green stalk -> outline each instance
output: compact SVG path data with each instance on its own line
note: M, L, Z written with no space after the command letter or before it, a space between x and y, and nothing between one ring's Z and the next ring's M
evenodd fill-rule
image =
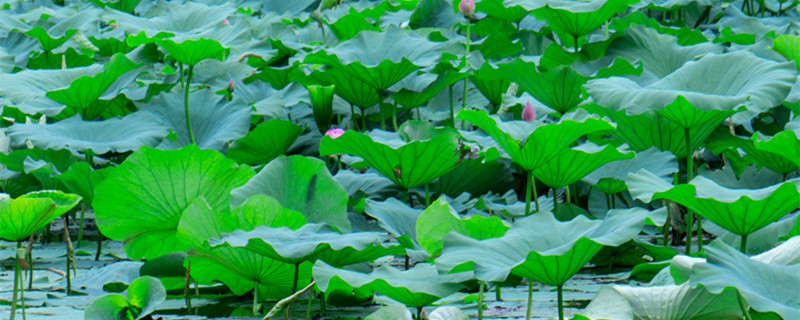
M559 320L564 320L563 301L563 285L558 285L560 286L557 286L558 309Z
M299 279L299 263L297 263L296 265L295 263L294 276L292 290L293 293L297 292L298 283ZM284 319L287 320L291 319L292 309L293 305L293 301L290 301L286 309L286 311Z
M192 128L190 116L189 101L189 90L191 85L191 81L193 74L193 65L189 67L186 83L184 87L184 103L186 122L191 144L196 144Z
M688 184L693 178L693 151L691 148L690 128L685 128L685 136L687 152L686 163L686 168L687 172L686 183ZM693 220L693 215L692 211L687 208L687 218L686 247L685 251L686 255L690 255L691 251L692 238Z
M181 85L181 86L185 88L186 86L184 82L184 68L183 63L179 63L179 81Z
M421 320L421 313L423 309L423 307L418 307L417 310L416 318L417 320Z
M398 131L397 118L397 102L395 101L392 111L392 122L394 131L396 132Z
M12 298L10 319L13 320L15 319L16 313L17 304L19 287L21 270L20 272L20 256L21 242L18 242L17 245L16 257L15 262L14 281Z
M252 311L254 315L259 315L258 300L258 285L259 285L258 281L255 281L255 284L253 294Z
M453 93L453 85L449 86L449 98L450 112L450 116L452 123L453 128L455 128L454 108Z
M430 206L429 186L429 183L425 183L425 203L426 207L429 206Z
M553 188L552 191L553 202L554 206L553 210L556 215L558 214L558 196L557 192L555 188Z
M526 187L525 200L526 205L525 208L525 216L527 216L531 214L530 209L532 186L531 179L532 181L532 171L527 171Z
M470 51L470 45L471 41L470 36L471 38L470 31L471 22L468 18L466 30L466 52L464 58L465 65L469 68L469 60L468 62ZM464 81L463 100L462 109L466 110L467 106L467 93L468 89L469 77L465 77ZM462 122L462 129L464 129L464 122Z
M580 38L576 35L573 35L574 42L575 56L576 62L579 62L580 60L579 48L578 43L578 38Z
M306 320L310 320L310 312L313 294L313 290L309 295L309 298L307 304Z
M495 287L495 297L496 301L502 301L501 288L502 287L498 284L496 284Z
M478 307L478 320L483 320L483 299L484 285L482 281L478 281L479 286Z
M742 253L746 253L747 240L748 236L749 235L742 235L741 237L740 250Z
M65 242L67 247L66 260L66 283L67 281L66 293L68 297L71 293L71 279L70 272L71 266L72 252L73 252L68 228L69 222L69 213L65 214L64 229L64 234Z
M102 243L103 237L102 233L98 230L97 235L97 248L96 252L95 261L99 261L100 256L102 252L101 250L102 248Z
M80 246L80 242L82 239L83 234L84 220L86 208L86 203L82 201L81 204L81 210L78 235L77 242L79 247Z
M532 280L529 279L528 294L528 302L526 314L526 320L530 320L531 319L532 301L532 297L533 285Z
M365 113L365 109L363 108L361 108L362 124L362 131L366 132L367 130L366 118Z
M192 307L191 302L190 287L190 283L191 275L190 277L191 264L191 260L189 260L187 264L187 271L185 276L184 287L184 295L186 306L189 311Z
M354 106L351 102L350 104L351 114L351 119L353 123L353 127L356 131L360 131L358 127L357 122L355 119L355 111Z
M419 105L417 105L416 108L418 117L418 121L422 121L421 114L421 109Z
M379 91L378 93L380 97L380 100L378 104L379 108L380 118L381 118L380 125L381 130L386 130L384 109L383 107L383 103L385 99L385 96Z
M739 294L738 297L739 305L743 313L744 317L745 320L753 320L752 317L749 312L749 306L744 297Z

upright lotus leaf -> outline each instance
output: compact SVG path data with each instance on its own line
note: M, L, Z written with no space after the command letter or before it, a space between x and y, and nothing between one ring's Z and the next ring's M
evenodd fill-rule
M710 53L722 53L724 49L723 45L706 42L688 46L678 45L678 38L672 35L659 33L656 29L635 25L631 25L625 29L625 36L621 37L614 41L607 51L607 56L618 56L633 61L640 60L646 72L656 79L663 78L681 67L687 62L694 60L698 57Z
M333 260L324 260L330 264L339 267L359 262L368 261L387 255L398 253L399 246L381 246L385 240L385 234L376 232L340 233L327 224L315 224L311 223L294 230L283 227L260 226L249 231L237 230L228 235L224 235L220 238L209 239L209 244L213 247L223 247L227 246L247 249L264 256L298 266L301 262L317 260L324 254Z
M324 156L334 154L349 154L361 157L371 166L393 181L402 188L406 190L426 183L452 170L460 160L459 137L457 133L452 131L447 131L428 140L411 142L396 148L373 140L369 135L352 130L348 130L342 135L336 138L325 136L320 144L320 155Z
M392 98L399 104L406 108L415 108L426 103L446 88L467 77L466 74L457 72L453 70L446 70L446 71L438 75L434 81L421 90L417 91L404 88L393 94L392 93Z
M681 285L675 285L640 287L616 285L606 285L602 287L589 305L576 316L574 320L591 319L612 319L619 320L650 319L655 320L704 319L737 320L742 319L741 308L737 308L739 301L737 292L732 288L727 288L719 294L713 294L701 286L695 287L685 283Z
M582 75L569 67L560 66L543 72L539 71L533 62L526 62L518 58L509 63L500 65L498 70L503 73L504 77L518 85L532 96L547 106L563 114L572 110L580 104L585 98L583 95L583 86L590 78Z
M713 130L712 128L721 123L724 119L728 118L739 110L704 110L696 107L682 95L678 95L673 101L662 109L656 110L656 113L666 118L684 129L700 128L708 128L705 130ZM705 133L700 133L704 135Z
M100 116L105 111L104 104L100 104L94 103L101 98L108 100L115 97L123 87L134 81L140 65L132 61L123 54L115 54L108 63L103 64L103 71L94 75L84 75L73 80L67 88L48 91L46 94L47 97L73 108L82 114L83 118L87 120L92 120Z
M309 78L315 81L329 85L334 85L336 94L362 110L370 108L380 102L380 96L376 90L367 83L351 76L351 75L342 69L338 68L328 68L324 70L317 69L311 72Z
M755 148L762 152L767 152L781 156L789 160L794 164L800 166L800 139L798 139L796 131L791 130L785 130L777 133L773 136L768 138L763 137L757 133L754 134L752 138Z
M495 216L489 217L474 215L468 219L460 217L450 206L444 198L441 197L430 205L419 217L416 224L416 239L418 243L434 257L439 256L442 251L442 247L446 235L452 231L479 240L501 237L509 228L500 218Z
M658 151L657 148L653 147L644 151L636 152L635 158L615 161L606 163L582 178L582 181L586 182L608 194L613 194L625 191L627 188L625 181L629 172L635 172L641 169L645 169L658 176L664 178L671 177L673 173L678 171L678 165L676 157L670 152L666 151Z
M80 202L81 197L77 195L64 193L60 191L38 191L25 194L15 199L11 199L7 194L0 194L0 238L10 241L19 241L25 239L32 234L42 228L56 218L70 210Z
M480 68L474 69L470 79L473 84L490 102L494 108L499 108L503 102L503 94L506 93L511 82L500 70L494 68L488 61L484 61ZM487 1L478 2L478 6L483 3Z
M473 278L472 272L464 272L440 275L435 266L425 263L419 263L409 270L401 271L388 265L384 265L371 273L367 274L336 268L326 264L321 261L317 261L314 266L313 271L314 278L317 282L317 286L323 291L327 290L330 282L337 278L354 287L364 287L372 289L410 307L420 308L430 305L441 298L451 295L464 287L463 282Z
M258 227L267 226L276 228L285 227L296 229L302 226L306 221L304 216L298 212L283 208L275 199L262 195L257 195L247 199L243 204L235 208L230 212L220 212L212 209L203 197L196 198L183 213L177 229L177 238L189 247L192 277L203 283L224 282L236 295L242 295L258 286L256 293L261 298L281 298L292 293L292 284L295 267L291 264L267 257L243 248L229 247L210 247L207 242L210 238L217 238L236 230L252 230ZM310 275L310 264L303 264L299 269L305 286Z
M530 12L539 19L547 21L549 27L553 29L561 38L562 44L567 43L575 43L574 46L579 46L575 42L578 38L589 33L602 25L617 14L627 9L629 4L639 2L636 0L621 0L599 1L583 1L579 2L571 1L543 1L547 4Z
M800 264L786 265L760 262L745 255L721 241L716 240L705 247L707 262L695 264L692 268L690 282L692 286L701 284L712 293L719 293L728 288L735 288L744 298L752 309L761 312L775 312L784 319L794 319L800 317L800 291L796 290L795 284L800 282Z
M18 145L30 140L33 145L43 149L51 148L56 149L65 148L76 154L90 150L95 154L103 155L110 152L121 153L137 150L141 146L155 147L166 137L169 131L159 119L148 113L136 112L121 118L113 118L101 121L83 121L79 115L51 124L15 124L8 128L8 132L13 144Z
M119 28L129 34L138 34L143 31L146 36L153 37L162 32L184 35L191 35L200 33L206 30L213 29L215 25L220 23L227 17L235 13L236 7L229 4L217 6L210 6L201 3L189 2L185 3L166 3L163 7L163 13L149 17L138 15L133 15L128 12L119 11L106 7L102 15L102 21L115 20Z
M800 36L795 35L791 34L784 34L775 38L772 45L773 49L779 52L788 60L794 60L798 69L800 69Z
M103 72L104 68L100 64L84 67L74 68L63 70L51 70L47 69L33 70L25 70L10 74L3 74L0 78L0 100L7 105L12 105L20 109L24 114L43 114L49 116L56 116L64 109L64 105L46 96L49 92L69 87L72 81L86 75L92 75Z
M150 314L155 311L158 306L166 300L167 296L166 289L159 279L148 276L138 278L130 283L127 290L128 298L119 294L110 294L102 296L94 300L86 309L84 319L89 320L136 320L145 318L149 318Z
M406 204L395 198L389 198L382 202L368 199L365 204L365 213L377 220L380 227L387 231L408 249L421 248L417 242L416 224L423 210L411 208Z
M303 131L301 127L287 120L279 119L270 119L258 125L243 137L234 141L229 145L227 153L228 157L242 163L253 165L265 164L280 155L285 153L293 144Z
M89 205L93 203L95 189L111 172L112 168L105 168L96 170L92 168L90 164L86 162L78 162L71 165L67 171L56 177L59 181L61 181L70 192L80 195L85 203Z
M750 112L760 112L779 104L787 97L796 78L794 66L790 62L780 63L760 58L746 50L722 54L709 54L696 61L690 61L667 76L653 83L642 86L627 78L615 77L587 81L585 88L597 103L619 110L625 109L634 114L642 113L647 110L659 110L681 94L692 104L704 110L730 110L744 104ZM719 76L708 78L697 78L696 74L711 74Z
M476 3L476 11L484 12L493 17L508 21L517 23L529 15L529 11L521 6L506 5L503 0L483 0Z
M454 196L460 195L466 192L473 195L487 194L487 192L504 193L513 185L514 177L509 167L504 163L495 159L487 161L486 156L479 156L477 159L470 158L464 160L452 171L440 177L436 182L431 189L433 193Z
M556 157L558 153L566 150L576 140L582 136L590 133L614 129L614 125L600 119L588 116L585 112L579 111L571 116L566 116L558 123L543 124L539 125L522 141L500 127L503 123L498 118L490 117L486 111L480 110L462 110L458 113L457 118L471 122L485 131L510 155L511 159L525 170L530 171L537 169Z
M275 198L285 208L301 212L309 222L322 223L328 223L344 231L350 231L350 224L347 218L347 192L331 175L323 161L318 159L296 155L288 157L281 156L268 163L258 174L245 184L231 191L231 206L236 207L253 195L262 194Z
M167 52L179 62L189 66L193 66L205 59L214 59L224 61L229 51L219 41L212 39L199 38L195 40L189 39L181 42L177 42L171 39L162 39L158 41L159 45L163 47Z
M185 251L188 247L177 240L176 233L183 212L197 197L204 197L213 209L220 212L228 212L232 189L242 185L254 176L254 170L247 166L239 166L232 160L226 158L216 150L201 150L197 146L191 145L177 150L160 150L147 147L142 147L114 169L112 174L96 187L93 206L98 227L108 238L124 241L126 254L133 259L147 258L151 259L173 251Z
M228 101L225 97L215 94L210 90L200 90L189 94L190 116L196 144L202 148L222 150L229 141L240 138L246 135L250 127L251 106L238 99ZM177 141L165 138L158 147L162 149L176 149L191 144L189 133L187 128L183 94L163 92L151 99L149 103L140 106L140 110L154 115L167 126L177 133Z
M753 232L775 221L800 206L800 193L796 181L786 182L781 184L759 189L731 189L723 187L703 176L697 176L687 184L674 186L643 169L635 173L629 174L628 185L630 191L633 196L646 202L658 199L668 199L679 203L727 230L744 237ZM746 247L746 239L743 239L742 247Z
M603 147L598 146L592 143L586 143L581 145L558 153L556 157L534 171L534 176L546 185L555 188L560 188L571 184L578 181L583 177L607 163L625 159L631 159L635 157L635 153L631 152L624 152L611 145L607 145Z
M617 246L631 239L640 232L647 214L646 210L639 208L633 209L611 210L604 220L590 220L581 214L571 221L561 222L548 212L540 212L531 216L518 219L502 237L483 240L478 240L456 233L450 233L445 239L442 255L436 259L436 264L439 269L446 272L468 262L473 262L476 278L485 281L503 281L512 274L554 286L561 286L578 271L604 246Z
M430 41L417 34L398 27L391 26L383 32L365 31L360 33L355 37L341 43L335 47L312 52L305 56L303 62L313 64L319 63L343 70L355 78L378 90L384 90L419 68L427 67L438 63L443 51L447 49L452 49L453 44L449 42L436 42Z
M67 30L65 34L59 37L55 37L49 34L45 28L41 26L37 26L23 33L36 39L40 42L42 51L52 51L59 47L72 37L78 30L76 29L71 29Z
M795 133L790 130L786 130L776 133L773 137L767 138L760 134L756 133L750 138L740 137L731 135L727 130L717 130L710 138L707 146L712 152L725 154L727 159L735 164L734 160L742 157L745 162L754 162L760 166L766 167L780 174L785 175L794 171L800 167L800 161L797 157L800 153L800 140L798 140ZM738 172L745 168L734 167ZM739 154L739 150L745 151L743 156Z

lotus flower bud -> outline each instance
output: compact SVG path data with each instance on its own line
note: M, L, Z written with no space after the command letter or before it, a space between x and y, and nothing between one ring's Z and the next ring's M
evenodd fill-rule
M230 25L230 23L228 19L224 19L223 24L226 25Z
M234 81L232 78L227 84L226 88L229 93L232 93L234 90Z
M531 102L527 102L522 112L522 120L530 122L531 121L532 121L536 118L536 114L534 109L530 103Z
M459 12L466 17L471 18L472 18L473 15L475 11L475 5L476 7L474 0L462 0L459 5Z
M346 132L343 129L339 128L333 128L331 129L330 129L325 132L325 136L329 136L334 139L339 137L340 136Z

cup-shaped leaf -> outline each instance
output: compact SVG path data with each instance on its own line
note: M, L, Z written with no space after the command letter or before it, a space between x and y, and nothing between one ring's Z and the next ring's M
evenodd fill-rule
M791 34L784 34L775 38L773 42L772 48L777 51L781 53L786 59L790 60L794 60L798 69L800 69L800 36L795 35Z
M614 194L627 190L627 186L625 182L628 173L637 171L644 168L660 177L668 177L678 170L678 165L676 157L670 152L666 151L659 151L654 147L644 151L636 152L635 158L610 162L605 164L582 178L583 181L591 184L593 188L597 188L602 191L608 194Z
M60 191L48 190L28 193L12 200L7 194L0 194L0 238L12 241L23 240L52 221L52 220L65 213L71 209L80 202L81 197L77 195L64 193Z
M279 119L271 119L258 125L243 137L232 142L228 148L227 156L232 159L238 162L253 165L265 164L287 151L304 130L301 127L287 120Z
M238 206L251 196L258 194L266 195L276 199L285 208L297 211L303 214L309 222L322 223L328 223L343 231L350 231L350 223L347 219L347 204L348 198L346 190L333 178L322 160L301 156L280 156L267 164L258 174L245 184L231 191L231 207Z
M63 36L57 37L51 36L45 28L41 26L37 26L23 33L36 39L40 42L42 51L51 51L59 47L73 36L78 30L76 29L71 29L67 30Z
M718 225L738 235L747 235L777 220L800 206L800 192L796 181L787 182L760 189L732 189L721 186L715 182L703 176L697 176L690 183L674 186L651 173L643 169L637 172L628 175L628 186L632 196L647 202L657 199L668 199L681 204Z
M542 20L547 21L548 25L561 36L568 35L575 37L585 35L597 28L618 13L626 10L629 4L637 2L630 0L619 0L601 1L596 0L590 1L571 2L569 1L558 2L554 5L545 5L532 11L533 15Z
M190 248L191 271L192 277L203 283L224 282L236 295L243 295L258 286L259 298L281 298L291 294L295 267L291 264L264 256L246 249L227 246L211 248L207 243L208 239L217 238L236 230L245 230L250 231L260 226L298 228L307 222L305 218L300 212L283 208L275 199L262 195L257 195L247 199L243 204L235 208L230 212L222 212L212 209L202 196L195 199L184 212L177 229L177 238ZM300 285L306 285L310 275L310 264L302 264L298 268Z
M736 170L740 173L747 164L754 162L771 170L784 175L797 170L800 165L800 158L796 157L800 155L800 142L793 131L789 130L782 131L769 138L757 133L750 138L740 137L731 135L727 130L717 130L710 138L706 145L714 153L724 153ZM739 150L744 151L744 155L739 154ZM739 161L742 165L736 165Z
M525 218L518 219L502 237L483 240L478 240L451 231L445 239L442 255L436 259L436 266L443 271L448 271L472 262L477 278L484 281L503 281L512 274L554 286L562 285L577 272L604 246L617 246L631 239L640 232L649 211L640 208L610 211L604 220L590 220L581 214L571 221L561 222L550 212L541 212Z
M603 147L598 146L591 143L586 144L560 152L556 157L534 171L534 176L546 185L555 188L560 188L576 182L588 174L607 163L619 160L634 158L635 154L632 152L622 152L612 145L607 145Z
M245 166L241 167L215 150L201 150L197 146L192 145L176 150L160 150L143 147L129 157L120 165L115 168L109 177L97 186L93 203L98 226L104 235L112 239L124 241L126 253L133 259L139 259L143 257L150 259L174 251L185 251L186 247L176 237L176 231L183 212L198 197L204 197L212 208L221 212L228 211L232 189L246 183L254 174L253 168Z
M319 261L314 264L313 274L318 286L322 291L326 291L330 282L334 279L342 280L354 287L364 287L372 289L410 307L424 307L429 305L443 297L449 296L464 287L462 283L473 278L472 272L464 272L440 275L435 266L425 263L418 264L411 269L402 271L385 264L371 273L367 274L336 268Z
M159 279L148 276L144 276L132 281L127 290L128 298L118 294L112 294L101 296L95 300L87 307L84 318L87 320L93 320L97 319L106 320L135 320L142 319L149 316L162 303L166 300L167 296L166 290Z
M94 198L94 192L97 186L110 174L112 169L106 168L96 170L92 168L90 164L86 162L79 162L70 166L67 171L56 177L71 192L80 195L85 204L91 205Z
M486 217L478 215L474 215L468 219L460 217L450 206L444 198L442 196L421 213L417 220L416 229L416 235L418 243L433 256L440 256L445 237L449 232L455 232L476 239L481 240L499 237L503 235L509 228L498 216Z
M541 102L547 106L563 114L572 110L581 102L584 100L583 93L583 86L589 78L582 75L569 67L558 67L541 73L533 62L526 62L520 59L514 59L511 63L500 65L499 70L505 78L517 84L524 90Z
M335 93L350 103L362 109L367 109L380 102L381 97L376 90L365 82L358 79L354 78L348 73L338 68L328 68L323 71L318 69L313 71L308 77L317 82L335 86Z
M335 89L335 85L327 86L311 85L307 87L309 92L313 114L316 123L319 131L324 134L328 130L333 119L333 102Z
M337 138L327 136L323 137L320 147L320 155L341 154L345 153L361 157L371 166L393 181L402 188L407 189L422 185L452 170L459 161L460 157L458 138L458 134L452 131L445 131L441 134L427 140L410 142L397 148L375 141L369 135L349 130Z
M205 59L214 59L224 61L228 55L229 49L225 48L219 41L212 39L200 38L196 40L189 39L181 42L177 42L171 39L162 39L158 40L159 45L173 57L178 61L188 66L193 66Z

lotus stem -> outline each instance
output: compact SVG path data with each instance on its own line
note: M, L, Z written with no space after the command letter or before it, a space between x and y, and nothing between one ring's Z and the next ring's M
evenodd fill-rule
M452 122L452 127L455 128L454 108L453 91L453 85L450 85L449 88L449 94L450 114L450 118Z
M12 295L11 312L10 319L14 320L16 315L17 302L18 298L18 293L21 288L19 287L20 281L21 268L20 263L20 256L21 242L17 242L17 247L15 263L14 280L13 291ZM24 304L23 307L24 310Z
M184 68L183 63L179 63L179 82L181 85L181 86L185 88L186 86L184 82Z
M81 203L81 211L79 223L79 228L77 240L78 246L80 246L80 240L81 242L83 236L84 222L86 208L86 204L83 200Z
M326 302L325 292L321 291L320 292L320 297L319 302L320 300L320 306L321 312L323 317L325 317L327 313Z
M102 252L101 250L102 248L102 243L103 237L102 233L101 233L98 228L97 237L97 248L96 252L95 261L99 261L100 256Z
M67 252L66 253L66 279L67 283L66 290L66 294L68 297L71 293L71 277L70 275L71 263L73 259L72 255L74 251L71 241L68 228L69 222L69 213L65 214L64 229L64 237L66 245Z
M429 183L425 183L425 203L426 207L429 206L430 206L430 202L429 187Z
M255 281L255 285L254 287L253 294L252 311L255 316L259 315L258 295L258 288L259 284L258 281Z
M533 177L532 171L527 171L526 187L525 200L526 205L525 208L525 216L527 216L531 214L530 210L531 194L532 190L532 185L531 181Z
M501 285L500 284L496 284L495 287L495 297L496 301L502 301L501 289Z
M559 320L564 320L563 301L563 285L558 285L557 288L558 309Z
M746 254L747 241L748 235L746 234L741 236L740 250L741 252Z
M28 277L29 281L28 286L28 290L32 290L33 277L32 248L33 248L34 234L31 234L28 240L28 243L27 248L25 254L26 260L30 263L26 264L28 265Z
M554 206L553 210L554 214L558 215L558 202L559 204L558 198L558 194L556 188L553 188L552 191L553 202Z
M297 292L298 283L299 279L299 272L300 266L299 268L300 263L296 263L295 266L294 271L294 275L292 288L292 292L293 294ZM292 313L293 301L290 301L287 306L285 315L284 319L287 320L291 319Z
M738 294L738 299L739 305L743 313L744 317L745 320L753 320L752 317L749 312L750 307L745 298L740 294Z
M193 74L193 65L191 65L188 70L187 79L184 88L184 105L186 121L189 136L191 144L196 144L192 128L190 116L189 101L189 90L191 85L191 81Z
M392 111L392 121L393 129L396 133L398 131L397 118L397 113L398 109L397 106L397 102L395 101Z
M690 129L685 127L685 140L687 152L686 159L686 168L687 172L686 181L687 185L693 178L693 166L694 168L693 159L693 151L691 147L691 142ZM693 212L687 208L687 212L686 214L687 218L686 245L685 253L689 256L691 252L692 238L693 234L692 233L694 223L693 222Z
M575 61L578 62L580 61L580 57L578 39L579 39L578 35L573 35L574 42L575 56Z
M366 132L367 130L366 117L365 113L365 109L363 108L361 108L362 124L362 131Z
M530 320L531 318L532 302L533 282L529 278L528 294L528 298L527 303L528 303L527 307L526 316L525 320Z
M478 320L483 320L483 301L484 285L482 281L478 281L479 288L478 299L478 306L477 304L478 310Z
M421 315L423 308L424 307L417 307L417 311L416 318L417 320L421 320Z
M184 292L187 309L191 309L192 307L191 303L190 286L190 282L191 278L190 274L191 266L191 260L189 260L187 264L187 269L185 277L184 286Z
M306 320L310 320L311 305L312 303L313 292L309 294L309 299L308 297L307 305Z
M418 121L422 121L421 114L421 110L420 105L417 105L416 107L418 119Z
M471 38L470 29L471 21L468 17L467 21L466 32L466 50L464 58L465 66L468 68L467 73L469 73L469 61ZM469 77L465 77L464 82L463 98L462 105L462 109L466 110L467 106L467 95L468 91ZM462 131L464 128L464 123L462 120ZM454 125L455 127L455 122Z
M358 131L360 131L358 127L357 122L355 119L355 109L353 103L350 103L351 115L351 120L353 124L353 128Z

